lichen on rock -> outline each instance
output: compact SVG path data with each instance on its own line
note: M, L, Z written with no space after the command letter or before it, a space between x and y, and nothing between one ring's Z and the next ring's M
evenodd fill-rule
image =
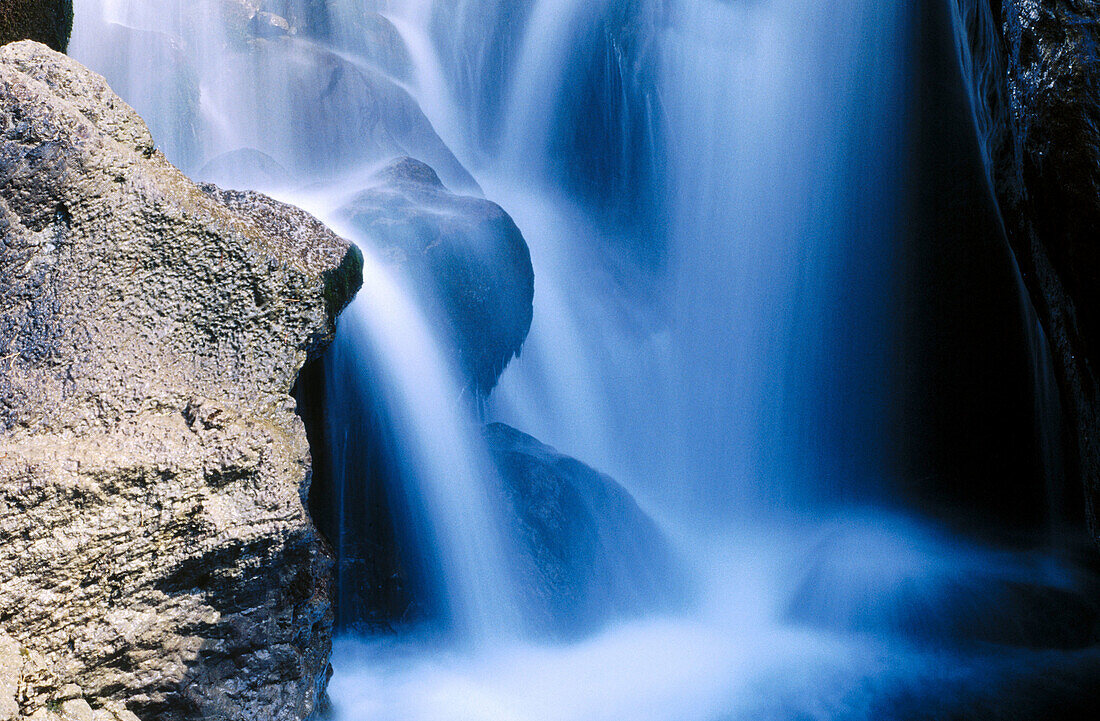
M302 366L333 337L336 316L362 282L359 251L303 212L260 195L196 186L163 158L141 118L114 94L101 77L39 44L23 41L0 48L0 276L0 494L0 630L43 659L62 684L79 684L93 713L122 704L144 719L304 719L315 713L323 697L331 639L328 551L303 507L310 480L309 447L289 393Z

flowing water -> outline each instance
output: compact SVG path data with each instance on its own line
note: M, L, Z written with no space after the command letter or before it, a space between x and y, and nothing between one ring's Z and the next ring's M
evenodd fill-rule
M342 317L324 376L330 493L324 509L337 555L337 600L343 616L330 691L340 721L607 721L940 718L975 708L993 718L1041 713L1086 694L1100 663L1079 629L1096 611L1079 593L1087 577L1049 549L1017 542L1007 550L935 518L915 519L900 452L898 411L921 359L907 350L911 268L912 123L930 112L914 100L916 12L900 2L790 0L288 0L261 4L299 27L289 36L247 1L77 0L72 55L100 72L143 114L169 159L197 178L262 190L309 209L367 249L363 291ZM477 413L446 353L447 339L409 283L370 251L372 239L343 224L338 210L390 157L423 159L456 192L483 194L505 208L525 235L535 272L534 321L522 355L508 367L484 411L617 478L662 525L685 565L683 605L614 619L595 631L552 643L531 632L523 580L507 562L515 550ZM1046 454L1057 444L1049 366L1013 273L1005 270L1007 320L1032 346L995 346L998 356L1029 355L1033 385L1018 423ZM360 623L379 599L363 594L364 520L381 514L410 574L397 605L414 598L421 611L391 623ZM946 0L941 11L959 31L975 17ZM989 121L973 101L973 138L978 145ZM951 67L973 62L962 52Z

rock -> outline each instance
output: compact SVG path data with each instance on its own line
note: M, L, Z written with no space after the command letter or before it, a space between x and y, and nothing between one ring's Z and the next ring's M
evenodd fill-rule
M509 216L498 205L480 198L458 196L448 191L430 166L410 158L402 158L388 165L373 178L374 185L355 196L338 212L364 243L375 247L382 256L401 266L425 295L428 307L434 305L441 310L441 320L454 342L459 365L475 390L487 396L507 364L520 350L530 328L533 310L534 278L529 251L521 234Z
M262 196L196 186L165 160L139 116L113 93L102 78L41 45L23 41L0 49L0 272L6 281L0 293L0 537L0 627L33 653L41 654L62 684L78 683L93 707L117 701L142 717L168 721L187 719L305 719L318 707L327 677L331 626L328 552L303 507L310 481L309 446L289 392L301 368L334 334L335 317L361 283L361 255L304 212Z
M292 34L292 29L287 19L273 13L260 11L255 13L250 20L249 29L253 36L260 38L273 38L286 36Z
M560 637L587 633L616 617L670 608L683 599L686 580L672 549L654 522L640 509L630 494L612 479L502 423L487 425L485 436L514 515L513 528L522 545L519 561L520 572L531 580L519 586L531 589L527 604L536 611L535 625L539 630Z
M43 719L47 721L132 721L136 718L115 701L95 699L96 709L85 698L81 689L73 684L61 684L42 656L22 646L5 634L0 633L0 721L21 721L25 719Z
M402 37L391 21L379 12L385 5L379 2L366 2L350 3L328 0L263 0L259 6L260 12L286 18L292 32L323 42L340 49L350 51L374 65L377 69L401 81L411 81L413 68L411 57Z
M56 50L64 52L72 29L73 15L72 0L5 0L0 7L0 45L27 39L43 43Z
M414 98L392 78L368 64L358 64L316 45L301 43L291 38L281 38L255 45L240 59L249 65L238 67L239 77L245 77L257 67L261 69L254 77L259 87L258 98L279 97L281 92L300 99L291 105L291 116L281 120L292 134L279 146L295 148L294 170L312 175L329 175L411 154L431 165L449 186L463 192L480 192L478 185L440 138ZM241 118L245 128L256 119Z
M1007 233L1051 348L1065 411L1073 431L1068 442L1069 471L1081 481L1068 501L1070 517L1086 516L1095 541L1100 542L1100 314L1100 68L1096 61L1100 38L1100 9L1095 4L1076 2L1041 3L1034 0L1009 0L983 8L980 2L968 28L972 54L974 84L985 106L978 108L991 157L991 175ZM1085 496L1085 513L1079 512L1081 493Z
M411 62L401 37L389 21L357 4L342 3L317 15L309 2L262 3L251 0L211 0L202 11L173 18L131 7L128 15L138 27L121 27L113 22L116 14L94 4L84 12L73 43L73 55L105 76L122 98L145 116L168 158L189 174L226 153L248 148L272 156L302 184L322 180L410 154L431 164L450 187L465 192L480 192L477 183L440 138L427 117L403 85L411 76ZM324 34L312 29L319 16L341 18L332 33ZM232 128L232 146L219 145L228 138L224 128ZM356 43L353 49L340 39L345 35Z

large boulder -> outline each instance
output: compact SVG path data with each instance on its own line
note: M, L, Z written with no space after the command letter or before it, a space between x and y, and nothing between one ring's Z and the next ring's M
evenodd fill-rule
M1055 2L959 0L966 14L973 62L971 69L976 96L980 101L977 114L990 149L992 179L1008 236L1049 342L1071 432L1068 442L1068 469L1084 489L1076 488L1068 500L1068 513L1079 518L1086 515L1094 540L1100 541L1100 269L1100 64L1096 61L1100 44L1100 5L1072 0Z
M45 660L63 684L79 684L93 705L120 701L144 719L303 719L314 713L323 694L330 650L329 555L303 506L310 482L309 447L289 393L301 368L334 334L335 317L361 283L361 258L355 249L303 212L260 195L197 187L165 160L139 116L112 92L103 78L41 45L25 41L0 48L0 298L0 629Z
M652 519L641 510L631 495L613 479L509 426L495 422L485 428L485 437L502 482L512 519L513 532L519 541L518 570L524 580L519 586L529 591L525 606L532 611L535 629L557 637L588 633L614 618L673 607L685 597L685 576L672 548Z
M445 187L431 167L411 158L401 158L375 174L371 186L354 196L338 213L365 243L375 247L383 257L401 266L423 293L427 306L436 306L454 344L460 368L478 393L488 395L508 362L519 353L530 327L533 311L534 277L529 251L520 231L504 210L486 199L453 194Z
M58 51L65 51L72 28L73 16L72 0L5 0L0 6L0 45L27 39L41 42Z

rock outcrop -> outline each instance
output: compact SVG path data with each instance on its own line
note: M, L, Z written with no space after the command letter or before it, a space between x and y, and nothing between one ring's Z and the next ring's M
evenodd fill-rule
M651 518L641 510L631 495L611 478L513 428L497 423L487 426L484 434L513 514L513 531L520 543L519 570L527 579L521 586L530 592L526 605L534 611L534 624L539 631L555 636L583 635L614 618L672 607L686 596L686 580L673 549Z
M474 390L487 396L510 360L519 353L529 331L533 313L534 276L528 247L512 219L496 204L480 198L456 195L447 190L431 167L408 157L391 163L374 177L374 185L358 194L338 212L361 239L402 268L424 294L426 307L436 306L453 341L459 365Z
M32 40L43 43L58 51L65 51L72 30L73 14L72 0L5 0L0 6L0 45L22 40Z
M310 483L309 447L289 393L302 367L334 334L335 317L361 283L361 256L304 212L258 195L196 186L165 160L139 116L113 93L103 78L41 45L23 41L0 50L0 331L0 629L46 663L61 684L78 684L95 714L122 704L143 719L304 719L316 710L323 696L330 648L329 553L303 507Z
M1008 235L1051 347L1070 431L1067 441L1068 470L1080 479L1085 497L1085 514L1095 540L1100 541L1100 264L1100 6L1082 1L979 0L975 12L967 0L958 0L967 12L976 94L986 102L977 110L990 148L992 180ZM1073 508L1080 508L1079 489L1068 503Z

